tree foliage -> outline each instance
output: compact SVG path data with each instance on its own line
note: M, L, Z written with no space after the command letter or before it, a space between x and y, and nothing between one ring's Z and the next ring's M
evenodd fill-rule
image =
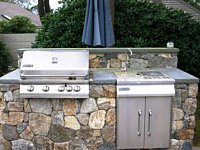
M9 0L9 2L12 2L18 4L24 8L28 10L30 10L31 7L37 3L37 0Z
M0 0L2 2L7 2L20 5L21 7L26 9L34 13L35 14L37 14L37 9L36 11L35 7L37 4L37 0Z
M50 11L50 7L49 0L38 0L38 9L39 15L41 19L47 14L50 13L51 9Z
M173 41L175 43L175 47L179 48L180 50L178 57L179 57L178 67L195 75L200 77L200 65L199 61L200 55L200 22L192 18L192 16L180 10L176 10L167 8L163 5L158 5L146 2L137 1L129 0L118 0L116 6L116 15L115 13L116 21L115 27L116 45L119 47L166 47L166 43L169 41Z
M22 16L17 16L13 17L10 21L0 21L0 33L6 34L7 33L34 33L36 29L35 25L33 24L29 18Z
M180 49L179 55L179 60L178 67L195 75L200 77L200 65L199 61L200 53L200 23L196 20L192 18L192 16L180 10L175 10L171 8L168 8L161 4L159 5L152 3L147 2L143 0L115 0L115 22L114 29L115 33L116 43L115 47L166 47L166 43L169 41L173 41L176 47ZM36 47L50 47L54 48L59 47L84 47L81 42L82 35L84 22L86 2L85 0L65 0L63 7L56 12L48 15L44 18L42 30L39 33L33 46Z
M38 34L35 42L32 47L44 47L48 48L65 47L83 47L81 41L84 23L85 12L86 2L85 0L74 0L72 1L68 0L63 2L63 7L59 8L56 12L46 15L42 20L42 24L43 24L42 28Z

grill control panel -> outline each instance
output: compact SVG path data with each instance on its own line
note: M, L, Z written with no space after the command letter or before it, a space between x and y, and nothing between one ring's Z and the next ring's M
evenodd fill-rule
M89 85L87 84L78 84L56 85L57 84L43 85L38 84L28 85L23 84L21 85L20 86L20 91L21 89L20 96L22 98L88 98L89 96Z
M58 88L58 92L64 92L65 91L65 87L67 92L72 92L72 91L76 92L80 92L81 88L80 86L73 86L75 87L70 86L64 87L66 86L59 86ZM34 91L34 87L35 86L31 85L27 87L27 91L29 92L33 92ZM47 92L49 91L50 87L47 85L43 87L42 90L42 91Z

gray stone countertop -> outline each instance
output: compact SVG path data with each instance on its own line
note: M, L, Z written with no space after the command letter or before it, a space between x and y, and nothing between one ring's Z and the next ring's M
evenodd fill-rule
M15 70L5 75L0 78L0 84L19 84L20 82L20 70L18 69Z
M87 50L91 53L89 54L97 54L114 53L124 53L128 52L128 54L130 49L133 53L178 53L179 51L179 49L177 48L168 48L158 47L156 48L30 48L18 49L18 53L21 54L25 51L47 51L64 50L62 51L67 50Z
M175 68L145 68L147 69L138 70L134 70L134 72L145 71L152 70L156 71L160 71L164 73L166 75L175 80L175 83L198 83L199 81L199 79L190 74L183 71L179 69ZM92 75L93 81L90 83L97 84L116 84L116 78L114 74L112 73L116 72L120 72L122 70L118 69L91 69L91 74L93 74L93 77ZM130 72L134 69L128 69L128 72L132 73Z
M114 74L114 72L118 72L121 70L119 69L101 69L97 68L99 69L90 69L90 84L116 84L116 77ZM165 74L175 80L176 83L198 83L199 81L199 79L179 69L175 68L157 68L155 69L149 68L141 70L137 70L139 71L143 71L154 70L163 72ZM0 78L0 84L17 84L21 83L20 80L20 73L19 69L17 69L5 75ZM130 70L130 73L132 69L128 69L128 73Z

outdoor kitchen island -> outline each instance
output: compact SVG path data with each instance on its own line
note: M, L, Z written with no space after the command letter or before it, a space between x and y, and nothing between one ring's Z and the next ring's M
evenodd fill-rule
M118 62L116 58L111 58L111 67L106 69L106 67L99 67L100 64L96 58L98 57L102 58L104 54L92 54L90 57L90 73L89 78L90 94L90 98L84 99L59 99L55 98L47 99L19 99L20 70L16 70L4 76L0 80L1 85L0 88L0 96L1 100L0 111L1 109L0 118L1 123L0 132L0 149L8 150L12 148L14 150L68 150L85 150L89 149L98 150L112 150L116 149L117 122L116 121L117 116L116 85L117 84L115 72L121 72L121 70L117 63L114 64L113 61ZM198 79L176 68L159 67L153 66L156 68L144 68L145 63L137 63L137 67L140 65L141 69L137 68L133 68L127 69L128 73L152 70L160 71L171 78L175 80L176 95L172 98L173 108L172 107L173 118L171 124L171 143L170 149L175 149L190 150L192 147L192 141L194 137L195 119L194 115L197 105L196 97L198 92ZM169 56L176 57L175 53L172 56L168 50L164 51L168 54L164 54L162 49L162 55L158 54L158 50L148 53L149 56L157 54L165 60L166 67L171 65L174 58L169 58ZM136 64L136 62L146 61L150 64L147 59L143 60L137 57L138 58L130 58L129 63ZM148 56L146 52L145 54L141 54L143 58ZM164 113L162 117L166 117Z

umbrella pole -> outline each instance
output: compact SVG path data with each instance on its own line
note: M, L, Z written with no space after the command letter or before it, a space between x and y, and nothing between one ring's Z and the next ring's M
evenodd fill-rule
M111 17L113 28L114 29L115 15L115 0L109 0L110 9Z

